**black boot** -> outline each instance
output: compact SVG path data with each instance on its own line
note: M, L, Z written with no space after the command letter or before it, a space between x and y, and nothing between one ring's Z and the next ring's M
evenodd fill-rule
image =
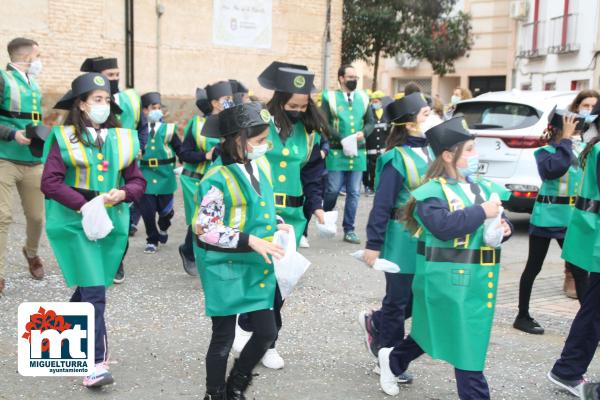
M227 400L225 385L219 387L211 389L207 388L207 390L204 397L204 400Z
M247 400L244 394L246 390L251 383L252 379L252 374L245 374L238 370L238 360L236 360L227 380L227 400Z

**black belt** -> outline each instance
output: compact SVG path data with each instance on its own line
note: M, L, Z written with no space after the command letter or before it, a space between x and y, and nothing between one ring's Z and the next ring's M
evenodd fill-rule
M593 213L600 214L600 201L588 199L581 197L577 197L576 201L575 202L575 207L580 210Z
M200 240L197 235L193 235L196 237L196 243L198 247L204 249L208 251L212 251L228 253L249 253L252 252L247 249L249 248L225 248L208 244Z
M190 171L184 168L181 173L183 175L196 179L201 180L203 176L202 174L195 172Z
M76 191L82 195L87 200L85 201L89 201L101 194L100 193L99 191L96 191L78 188L72 188Z
M536 202L548 204L563 204L574 205L576 200L576 196L556 196L538 195L536 199Z
M493 265L500 262L500 249L485 247L478 249L465 249L449 248L427 247L423 241L418 241L417 248L417 254L425 256L426 260L432 262L444 262L460 264L477 264L486 266Z
M0 109L0 115L6 116L11 118L28 120L37 121L41 121L42 119L41 113L37 112L26 113L22 112L15 112L9 111L2 109Z
M283 193L274 193L274 201L276 207L302 207L304 204L304 200L305 200L304 196L290 196Z
M154 168L158 167L160 165L170 164L175 162L177 158L173 157L172 158L166 159L162 159L160 160L156 158L152 158L145 160L144 159L140 160L140 165L147 166Z
M330 149L338 150L343 149L343 148L344 147L339 144L330 144ZM357 148L360 149L365 149L366 147L366 146L363 142L362 144L358 144Z
M399 221L403 219L404 215L404 211L405 211L404 207L399 207L401 208L393 208L390 215L390 219Z

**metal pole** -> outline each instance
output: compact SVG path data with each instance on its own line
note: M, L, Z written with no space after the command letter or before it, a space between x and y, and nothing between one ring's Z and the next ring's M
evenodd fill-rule
M323 90L327 90L329 83L329 75L331 55L331 28L330 30L331 22L331 0L327 0L326 16L324 37L323 60L322 87Z
M157 16L156 25L156 82L156 89L159 93L161 90L160 86L161 66L161 36L160 21L161 17L165 11L165 7L160 2L160 0L156 0L156 12Z

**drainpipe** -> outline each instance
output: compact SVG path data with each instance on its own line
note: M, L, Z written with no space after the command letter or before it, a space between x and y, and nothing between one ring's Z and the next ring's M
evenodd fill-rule
M160 75L161 67L160 69L161 53L160 51L161 47L161 39L160 20L165 11L165 6L159 2L161 0L156 0L156 12L157 16L156 23L156 91L161 92L160 85Z
M329 83L329 74L331 58L331 34L330 30L331 24L331 0L327 0L326 16L324 37L323 60L322 85L322 90L327 90Z

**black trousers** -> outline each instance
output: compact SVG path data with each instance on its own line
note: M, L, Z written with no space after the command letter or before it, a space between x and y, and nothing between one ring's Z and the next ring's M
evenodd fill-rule
M590 364L597 349L600 339L600 273L591 272L589 279L589 286L583 298L583 302L572 323L569 334L560 357L554 365L552 372L561 378L567 380L578 380L582 379Z
M373 324L376 330L377 340L382 347L393 347L398 345L404 340L405 330L405 320L411 317L412 313L412 282L415 274L385 273L386 283L386 293L383 299L381 309L373 312L372 317Z
M227 365L227 361L235 336L236 315L212 317L212 336L206 356L206 381L207 391L213 392L225 385ZM252 312L246 314L254 327L253 333L249 341L241 353L237 365L240 371L245 374L251 374L254 368L260 361L269 347L277 337L277 329L273 310L261 310Z
M93 305L95 313L95 363L100 363L104 361L108 352L107 343L106 325L104 315L106 304L106 290L105 286L93 286L91 287L77 287L70 300L70 302L88 302Z
M270 342L269 348L275 348L275 343L278 337L278 334L282 326L281 310L283 306L284 302L280 293L278 286L276 287L273 312L275 320L276 326L276 334L271 344ZM244 313L239 315L238 319L238 323L240 327L244 330L248 332L255 332L255 327L252 319L249 313Z
M303 212L305 217L307 221L303 235L307 237L308 235L308 227L310 223L313 214L312 214L307 202L305 202L305 204L303 208ZM326 174L322 176L320 180L321 184L321 189L320 193L322 198L324 197L325 190L327 182L327 174Z
M520 280L519 293L519 316L525 316L529 315L529 305L533 284L537 275L541 271L550 243L553 239L534 235L529 235L529 248L528 259ZM569 263L566 263L567 268L571 271L575 281L576 291L581 304L587 287L588 272L580 268ZM556 239L562 249L564 239Z
M455 375L459 399L464 400L490 400L489 387L482 371L468 371L455 368ZM400 345L395 347L390 354L390 367L393 373L397 376L405 372L412 361L421 356L424 352L410 335Z
M158 245L159 239L159 228L161 231L165 231L171 226L171 220L174 216L173 203L173 194L159 195L144 194L139 202L139 207L144 223L146 229L147 237L146 241L151 244ZM157 226L157 213L158 215L158 229Z
M193 249L193 245L194 235L190 224L190 226L188 226L186 235L184 243L182 247L182 251L184 255L187 259L191 261L195 261L195 257Z
M367 188L374 190L375 179L376 169L376 163L379 156L378 154L368 154L367 157L367 168L365 172L363 172L363 185Z

